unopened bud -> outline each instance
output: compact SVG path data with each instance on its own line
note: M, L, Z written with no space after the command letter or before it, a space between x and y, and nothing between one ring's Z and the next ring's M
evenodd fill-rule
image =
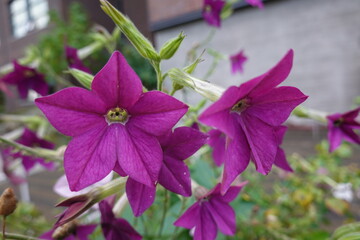
M145 58L157 61L160 61L160 57L149 40L143 35L141 33L131 21L131 20L126 17L107 1L105 0L100 0L102 9L114 22L121 30L122 32L128 39L142 56Z
M57 240L61 240L64 239L74 233L75 233L77 225L77 223L76 221L72 221L70 222L69 222L56 228L52 235L52 238Z
M17 201L16 197L12 188L6 188L0 197L0 215L7 216L11 214L15 211L17 203Z
M165 43L162 47L160 51L160 55L161 59L169 59L175 54L182 42L185 37L185 34L184 36L182 31L176 38L171 39Z
M91 84L94 78L94 76L90 74L85 72L78 69L72 68L70 68L69 71L74 78L85 87L88 89L91 89Z
M201 57L201 56L198 58L192 63L184 68L183 67L183 71L189 74L192 74L196 68L199 63L203 61L200 57Z

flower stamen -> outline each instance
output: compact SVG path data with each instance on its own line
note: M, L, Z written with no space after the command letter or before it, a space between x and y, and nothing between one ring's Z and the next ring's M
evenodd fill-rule
M106 118L108 123L114 123L118 122L123 123L123 124L127 122L128 118L128 114L126 110L122 108L116 107L117 108L110 109L106 115Z
M247 99L243 99L239 101L231 108L231 112L241 113L242 112L249 106L247 103L248 102Z

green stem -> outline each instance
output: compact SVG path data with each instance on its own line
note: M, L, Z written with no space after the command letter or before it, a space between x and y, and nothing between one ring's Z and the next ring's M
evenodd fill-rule
M9 233L1 233L2 236L5 237L5 234L7 239L20 240L41 240L41 239L34 237L27 236L19 234Z
M178 218L177 216L178 219L185 210L186 208L186 203L188 199L189 198L182 197L181 206L180 210L178 214ZM177 233L179 229L179 227L176 227L174 231L171 239L174 240L178 239L177 238Z
M92 189L89 193L89 194L95 196L92 198L96 199L96 202L98 202L107 197L124 190L127 177L120 177L102 186Z
M157 79L157 90L162 91L163 78L162 73L160 67L160 62L158 61L152 61L151 63L156 73Z
M2 229L3 240L7 239L6 238L6 234L5 232L6 226L6 217L4 214L3 218L3 222Z
M323 124L326 124L327 122L326 115L327 117L328 113L308 108L306 108L302 106L298 106L293 110L292 114L296 116L301 118L305 118L312 119L319 122Z
M57 152L52 150L41 148L34 148L28 147L11 140L0 137L0 145L1 143L3 144L14 147L17 150L22 152L27 155L34 156L38 157L43 158L50 161L62 162L63 161L62 157L59 156Z
M160 224L160 228L158 233L158 237L160 237L162 233L164 225L167 212L168 208L168 201L169 195L168 190L165 189L164 196L163 211Z

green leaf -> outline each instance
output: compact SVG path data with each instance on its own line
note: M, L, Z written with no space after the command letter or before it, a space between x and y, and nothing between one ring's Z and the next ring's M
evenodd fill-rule
M351 233L360 233L360 222L355 222L357 223L352 223L344 225L336 229L334 233L333 234L332 239L336 240L340 239L345 240L341 238ZM359 237L358 239L360 239Z

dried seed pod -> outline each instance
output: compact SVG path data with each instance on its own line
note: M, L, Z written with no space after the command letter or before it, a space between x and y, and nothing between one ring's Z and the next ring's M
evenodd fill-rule
M72 222L64 223L66 224L60 226L56 228L52 235L52 238L57 240L61 240L64 239L74 233L75 233L77 224L77 221L70 221Z
M6 188L0 197L0 215L7 216L11 214L15 211L17 203L17 199L12 188Z

